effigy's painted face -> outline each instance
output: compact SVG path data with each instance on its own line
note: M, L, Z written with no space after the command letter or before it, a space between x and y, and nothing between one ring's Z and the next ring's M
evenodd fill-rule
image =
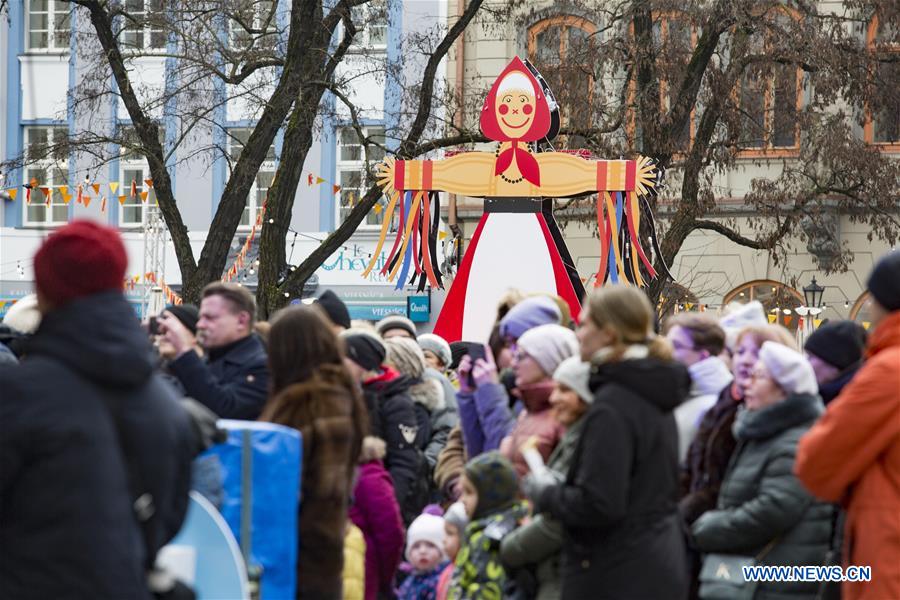
M523 137L530 127L534 119L536 102L533 92L518 90L508 90L498 94L495 109L498 124L502 132L510 139L514 140Z

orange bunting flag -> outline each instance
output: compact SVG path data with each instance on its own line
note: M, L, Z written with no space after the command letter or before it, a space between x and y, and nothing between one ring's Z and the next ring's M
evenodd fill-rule
M94 189L95 193L99 195L100 189L100 184L95 183L90 186Z
M45 196L45 198L49 199L51 195L51 191L49 187L41 187L40 189Z
M335 184L331 187L333 187L333 194L337 194L341 190L341 186L336 184Z
M140 192L140 195L142 202L146 202L148 196L148 192L147 191L144 191Z
M117 197L121 205L124 205L125 201L126 203L127 196L125 195L121 195Z
M32 189L34 189L38 187L39 183L37 179L33 177L29 183Z
M71 195L66 193L67 194L62 194L62 198L64 203L67 204L69 203L72 197Z
M132 197L137 196L138 193L136 180L132 180L131 185L131 195Z
M147 186L148 188L152 188L153 186L153 179L151 178L147 178L149 179L145 179L144 182Z
M119 182L109 182L109 187L112 193L115 194L119 186Z
M11 200L15 201L17 196L18 191L16 188L12 188L7 191L8 194Z
M92 197L90 196L83 196L83 205L86 207L88 207L92 199Z
M790 326L793 320L793 317L791 316L787 316L784 318L784 322L786 326Z
M105 212L106 210L107 203L107 199L104 195L101 200L101 212Z
M58 188L61 195L61 196L65 197L68 193L68 187L64 185L59 185Z

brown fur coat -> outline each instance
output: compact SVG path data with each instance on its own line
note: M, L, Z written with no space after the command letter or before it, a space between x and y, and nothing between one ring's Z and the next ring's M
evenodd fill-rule
M343 565L344 531L354 475L363 437L367 429L365 407L355 386L342 366L325 365L308 381L291 385L272 397L263 412L261 419L299 429L302 435L303 445L299 542L297 599L341 599L341 580Z

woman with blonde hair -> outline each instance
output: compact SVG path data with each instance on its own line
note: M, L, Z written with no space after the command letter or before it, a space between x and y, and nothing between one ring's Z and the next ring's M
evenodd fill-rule
M678 437L673 411L686 397L691 383L686 369L671 359L671 348L666 340L653 334L653 310L647 297L637 288L610 284L589 294L585 302L577 332L582 359L591 363L589 387L595 398L584 416L584 424L565 481L558 484L553 476L530 475L524 483L525 491L539 509L562 522L565 534L562 557L562 598L683 598L687 592L684 544L677 511Z

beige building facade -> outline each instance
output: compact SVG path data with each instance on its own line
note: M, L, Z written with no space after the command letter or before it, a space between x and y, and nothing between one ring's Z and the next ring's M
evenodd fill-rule
M684 297L675 310L720 310L726 303L760 299L778 322L796 330L799 320L795 308L804 304L803 288L815 279L824 289L822 301L825 307L818 319L854 318L867 323L865 283L867 275L878 257L892 249L887 243L876 238L870 241L868 226L852 222L848 215L834 214L825 227L812 232L811 243L793 235L786 260L777 261L772 252L749 249L711 231L694 231L686 240L670 268ZM563 2L530 2L521 3L485 2L486 7L511 10L506 21L484 18L470 26L448 59L448 81L466 101L460 125L477 129L478 108L489 86L516 54L539 64L548 56L564 56L567 48L604 27L602 1L594 11L570 6ZM755 236L748 225L760 217L748 211L742 199L756 178L777 179L786 161L791 160L791 147L739 158L732 168L715 176L714 187L722 191L710 219L724 219L750 238ZM589 289L593 284L601 254L595 224L584 220L560 225L579 274ZM482 199L456 198L456 219L465 243L471 238L482 212ZM817 265L816 252L824 264L835 243L847 247L854 255L847 271L828 274ZM856 126L860 138L880 144L882 151L900 159L900 148L895 131L880 135L888 137L878 142L873 138L872 123ZM656 216L662 228L666 228L668 207L663 201ZM662 196L678 192L680 181L669 181ZM841 3L823 3L819 6L836 11L843 10ZM798 106L810 92L797 85ZM460 9L453 0L449 13ZM594 94L603 82L595 82Z

